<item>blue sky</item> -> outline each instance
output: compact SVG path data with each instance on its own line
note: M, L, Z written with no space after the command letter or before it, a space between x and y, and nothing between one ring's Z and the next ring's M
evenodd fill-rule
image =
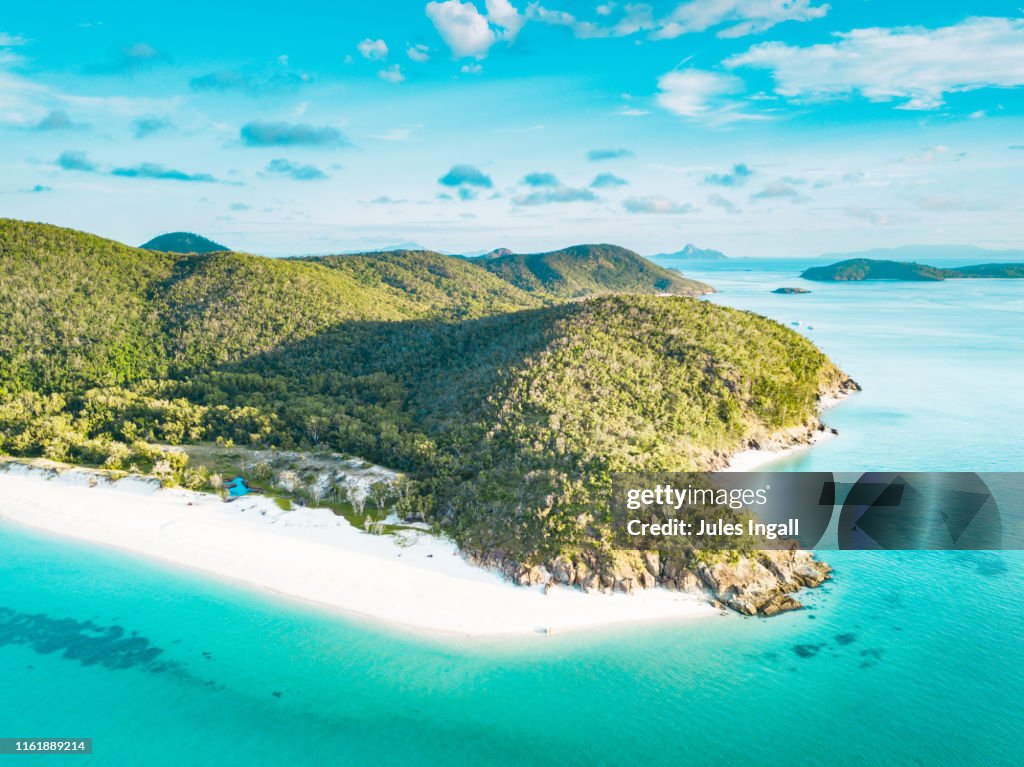
M371 249L409 242L449 252L550 249L578 242L614 242L648 253L676 250L689 241L736 255L797 255L914 243L965 243L1020 248L1024 136L1024 14L1016 2L882 2L875 0L696 0L652 3L498 0L411 2L180 3L155 7L119 2L68 3L65 11L26 2L6 8L0 19L0 215L68 225L135 244L168 230L195 230L235 248L274 255Z

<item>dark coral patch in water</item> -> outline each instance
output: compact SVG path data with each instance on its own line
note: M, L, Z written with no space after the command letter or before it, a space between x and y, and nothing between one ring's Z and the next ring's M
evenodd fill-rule
M118 625L103 626L90 620L82 621L69 618L55 618L42 614L31 614L0 607L0 645L27 645L40 654L62 653L62 657L75 661L84 666L98 665L113 670L140 668L155 672L166 671L171 665L157 660L165 651L135 633L127 635L125 629Z
M817 644L799 644L793 646L793 650L800 658L810 658L815 656L821 649L823 645Z
M839 644L844 646L851 644L856 641L856 634L850 632L845 633L841 634L835 636L835 641Z

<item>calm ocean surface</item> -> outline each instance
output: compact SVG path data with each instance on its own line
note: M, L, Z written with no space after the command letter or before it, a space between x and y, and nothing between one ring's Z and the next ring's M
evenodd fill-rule
M806 597L810 610L766 620L719 617L684 624L644 626L590 634L497 640L429 639L274 598L126 555L0 525L0 737L93 737L94 756L3 758L35 764L386 765L700 765L887 764L1019 765L1024 762L1024 553L898 553L828 552L836 581ZM826 415L842 435L772 468L851 471L867 469L1007 471L1024 469L1024 281L952 281L935 284L810 284L811 295L772 295L774 287L799 285L800 262L741 260L686 270L721 289L713 300L795 323L865 388Z

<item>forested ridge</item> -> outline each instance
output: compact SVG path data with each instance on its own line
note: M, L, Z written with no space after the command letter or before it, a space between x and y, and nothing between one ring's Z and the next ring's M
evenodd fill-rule
M856 281L879 280L915 281L940 281L948 279L995 278L1007 279L1024 278L1024 263L991 263L945 268L910 262L858 258L837 262L830 265L808 268L800 275L805 279L820 281Z
M846 379L805 337L762 317L685 297L606 295L571 301L540 288L527 291L472 261L423 252L274 260L237 253L175 255L137 249L68 229L0 219L0 452L143 471L168 458L157 445L217 441L257 447L327 447L406 471L415 485L408 504L476 552L504 550L523 563L543 562L568 551L601 549L589 516L608 488L612 471L707 469L750 440L816 421L816 399ZM179 455L168 478L202 488L203 467L187 467Z
M482 266L512 284L529 292L552 295L562 298L575 298L604 293L640 293L673 294L695 296L711 292L711 286L684 277L678 273L660 266L625 248L613 245L602 244L576 246L550 252L531 254L502 253L481 258Z

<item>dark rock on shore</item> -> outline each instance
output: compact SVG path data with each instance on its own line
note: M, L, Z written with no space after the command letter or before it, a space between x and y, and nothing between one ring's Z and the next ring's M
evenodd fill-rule
M662 586L671 590L701 594L712 604L720 604L742 614L768 616L802 608L802 604L792 595L800 589L818 587L831 577L831 566L815 559L811 551L761 551L749 557L741 556L735 561L712 562L663 560L657 551L618 551L601 562L595 554L584 552L574 556L560 555L545 566L527 566L517 562L502 551L467 553L467 559L474 564L497 571L517 584L574 587L589 591L632 593L637 590Z

